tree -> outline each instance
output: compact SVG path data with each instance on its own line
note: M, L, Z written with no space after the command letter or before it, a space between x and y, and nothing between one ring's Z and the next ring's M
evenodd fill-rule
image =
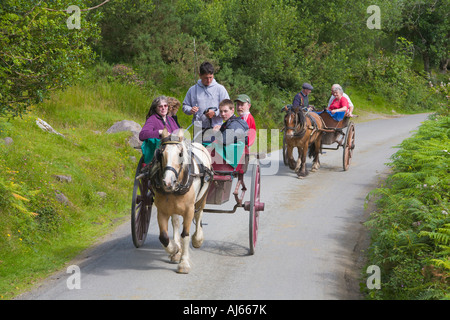
M446 71L450 54L450 0L416 0L405 2L403 27L400 32L409 40L413 42L415 46L421 54L423 59L425 71L429 73L432 66L440 66L443 71Z
M75 5L81 9L85 8L84 2L80 0L63 1L59 0L48 3L41 1L11 0L5 0L0 3L0 116L7 116L12 117L19 116L26 112L31 105L41 102L51 91L64 89L78 79L87 65L93 62L94 56L91 48L87 44L88 40L98 39L99 29L96 24L96 17L93 13L87 19L87 13L79 11L71 13L65 12L70 5ZM75 28L73 28L73 15L80 15L79 26L75 23Z
M102 14L99 24L101 28L101 41L95 46L95 50L107 61L116 63L121 62L131 62L133 58L139 53L133 42L137 36L134 30L139 25L147 23L151 20L151 14L156 10L152 0L114 0L99 8Z

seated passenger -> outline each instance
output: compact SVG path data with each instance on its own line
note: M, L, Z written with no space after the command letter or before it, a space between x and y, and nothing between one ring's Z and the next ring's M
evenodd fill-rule
M219 105L219 110L220 116L224 122L222 125L217 125L212 129L215 131L219 131L223 134L217 138L222 141L215 141L217 142L222 142L226 145L239 142L238 141L246 142L247 136L247 132L249 129L247 122L238 117L234 116L234 103L228 99L224 99Z
M236 104L236 108L239 115L241 119L245 120L247 122L249 129L248 135L249 139L248 144L250 146L252 146L255 140L256 136L256 126L254 118L250 112L251 102L251 101L248 95L244 94L240 94L235 100Z
M348 109L347 116L352 117L353 117L353 114L354 106L350 98L347 94L343 92L343 97L344 97L348 100L348 104L349 108ZM333 86L331 88L332 95L329 100L328 105L329 108L335 98L333 94L333 90L339 88L343 89L342 88L339 84L333 84Z
M169 105L168 113L167 115L172 117L175 121L178 127L181 128L181 126L178 121L177 114L178 110L181 105L181 102L177 99L173 97L168 97L168 107Z
M170 134L177 129L179 129L179 127L175 121L171 116L168 116L168 98L165 96L160 96L155 98L152 103L146 118L146 122L143 127L139 135L139 139L143 141L150 138L154 138L159 139L164 127L166 127Z
M343 112L347 113L347 112L349 108L349 103L347 99L343 95L343 91L341 87L340 86L338 87L334 87L332 91L332 93L334 97L334 99L328 109L331 113L331 114L335 114L337 112Z
M166 96L160 96L154 99L147 115L145 123L139 134L139 139L144 142L141 147L144 157L144 163L149 164L153 158L155 150L159 147L160 143L161 135L165 127L171 133L180 128L171 116L168 116L168 100Z

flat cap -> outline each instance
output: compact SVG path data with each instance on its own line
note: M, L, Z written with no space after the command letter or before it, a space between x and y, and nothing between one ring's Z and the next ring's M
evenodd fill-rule
M308 83L304 83L302 86L303 89L306 89L313 90L313 86L312 85Z

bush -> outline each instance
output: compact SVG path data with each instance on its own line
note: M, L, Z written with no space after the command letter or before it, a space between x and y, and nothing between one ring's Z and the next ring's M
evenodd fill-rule
M353 81L357 83L361 83L375 93L382 94L391 105L400 107L403 111L414 111L431 110L435 109L436 101L429 90L426 85L426 78L424 74L418 74L412 71L413 59L413 44L402 37L397 39L397 50L393 53L386 52L381 50L365 60L361 60L356 66Z
M375 299L430 299L449 298L450 280L449 250L450 238L450 217L449 202L450 180L448 175L449 165L448 160L450 152L450 119L448 115L436 116L424 123L416 135L402 143L399 150L392 158L393 173L386 182L386 186L373 191L370 196L378 196L378 210L374 213L366 224L371 232L372 242L369 253L369 264L381 267L382 281L381 290L371 291L369 297Z

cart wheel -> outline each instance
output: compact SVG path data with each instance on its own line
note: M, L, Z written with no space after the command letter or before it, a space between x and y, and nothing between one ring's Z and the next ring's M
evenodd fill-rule
M284 165L287 166L288 164L287 154L287 150L285 134L284 132L283 139L283 146L282 153Z
M252 173L251 190L250 199L249 222L249 236L250 254L252 255L254 254L257 240L257 236L259 224L259 213L264 210L264 203L260 203L260 166L258 162L254 166Z
M354 122L350 122L348 126L345 138L343 155L343 167L344 171L347 171L350 165L352 159L353 151L353 150L355 146L355 127L353 123Z
M133 190L133 195L131 213L131 227L133 243L137 249L144 244L147 234L150 222L153 199L153 194L149 186L149 181L147 177L143 176L140 177L140 170L144 161L144 157L142 156L137 166Z

